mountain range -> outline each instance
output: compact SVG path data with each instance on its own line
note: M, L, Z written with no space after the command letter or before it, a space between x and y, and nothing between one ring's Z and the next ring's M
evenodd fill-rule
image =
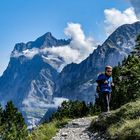
M123 25L118 28L107 38L103 44L98 46L88 57L78 64L74 63L66 64L64 58L56 55L49 50L53 47L65 47L71 43L72 39L64 40L66 39L57 39L49 32L40 37L34 41L32 41L25 43L20 43L16 44L11 54L10 60L7 68L4 72L0 79L0 101L3 106L10 100L14 101L15 106L21 111L25 119L28 126L33 126L39 122L43 117L44 115L48 117L52 111L56 109L60 105L63 100L71 99L72 100L83 100L87 102L94 102L95 96L95 89L96 85L95 81L97 76L100 72L104 71L104 67L107 65L115 66L125 58L134 48L135 44L135 40L138 34L140 34L140 22L137 22L133 24L127 24Z

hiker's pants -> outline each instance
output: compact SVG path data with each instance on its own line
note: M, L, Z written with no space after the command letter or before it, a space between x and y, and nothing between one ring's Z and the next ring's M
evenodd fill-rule
M111 93L107 92L102 92L101 95L101 111L103 112L107 112L109 108L109 105L111 97Z

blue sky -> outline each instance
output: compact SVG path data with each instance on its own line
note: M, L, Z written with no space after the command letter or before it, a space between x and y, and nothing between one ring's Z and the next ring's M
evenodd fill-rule
M122 12L131 6L129 2L125 0L0 0L0 57L1 55L0 64L0 75L5 70L8 64L10 58L10 54L13 49L15 44L21 42L25 42L29 41L34 40L38 37L49 31L57 38L67 38L64 33L64 29L66 28L68 22L78 23L81 24L83 30L86 36L94 36L94 38L102 42L106 37L104 21L105 21L105 12L104 14L105 9L109 9L113 8L117 9Z

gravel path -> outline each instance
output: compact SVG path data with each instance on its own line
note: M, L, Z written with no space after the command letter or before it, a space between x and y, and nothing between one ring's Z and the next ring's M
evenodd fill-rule
M99 137L97 137L97 133L91 134L87 129L90 125L90 124L93 119L93 117L88 117L84 118L81 118L75 119L69 122L64 128L60 129L58 133L57 133L55 137L52 138L52 140L101 140L101 138Z

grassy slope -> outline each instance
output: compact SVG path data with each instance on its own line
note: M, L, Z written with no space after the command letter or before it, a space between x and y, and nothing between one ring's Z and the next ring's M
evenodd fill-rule
M110 139L125 139L129 140L130 139L140 139L140 100L136 100L136 101L128 103L124 105L118 109L111 112L112 113L106 116L99 116L99 118L98 119L94 119L92 123L91 122L90 130L96 132L94 131L100 132L106 134L109 138Z
M95 132L95 131L100 132L106 134L109 138L110 139L119 139L124 140L122 139L131 140L140 139L140 99L133 102L130 102L124 105L118 109L113 111L112 110L110 115L104 116L99 115L98 120L97 117L96 117L91 124L90 129L90 131ZM57 120L49 123L45 123L41 125L31 133L28 139L31 140L49 140L55 135L59 128L63 127L70 119L64 119L63 121L59 121Z
M31 140L50 140L54 135L55 137L55 135L59 128L60 128L67 124L70 119L65 119L67 118L63 119L62 121L57 120L53 120L52 122L42 124L34 130L32 132L29 136L28 139Z

